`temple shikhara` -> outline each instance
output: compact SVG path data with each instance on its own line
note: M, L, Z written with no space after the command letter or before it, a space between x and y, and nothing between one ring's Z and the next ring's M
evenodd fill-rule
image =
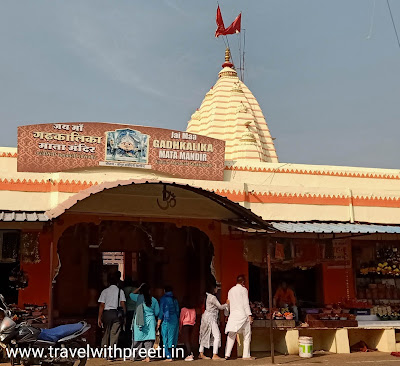
M207 93L200 107L192 115L187 127L187 131L193 133L225 140L225 160L247 160L258 161L273 163L278 163L278 159L272 138L262 111L256 99L244 83L240 81L236 71L230 61L230 52L227 48L223 68L219 73L217 82Z
M92 345L99 341L99 330L96 325L99 294L106 284L107 274L120 269L123 276L150 283L156 298L165 284L171 284L178 300L191 296L195 302L213 279L220 284L220 299L225 299L238 274L243 273L247 276L254 317L252 351L269 350L269 319L275 318L274 341L277 352L298 354L298 336L314 336L314 348L340 353L350 353L350 346L362 339L368 339L370 347L386 352L400 350L395 333L400 326L395 315L400 309L400 170L391 169L295 164L279 161L273 138L274 122L268 122L268 111L263 110L250 90L240 79L227 48L224 62L213 86L179 131L146 126L97 122L69 122L18 126L18 148L0 148L0 273L7 281L0 281L0 292L22 309L29 303L46 309L44 327L84 319L93 325L87 338ZM271 262L273 295L283 279L295 292L299 311L297 323L277 306L273 313L268 309L268 258Z

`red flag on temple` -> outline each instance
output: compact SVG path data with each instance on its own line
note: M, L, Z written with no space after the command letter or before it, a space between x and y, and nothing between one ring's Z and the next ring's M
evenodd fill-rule
M225 28L221 12L219 5L218 5L217 9L216 20L217 28L215 33L215 37L217 38L221 35L224 35Z
M217 38L221 35L226 35L238 33L241 31L241 13L239 14L229 27L225 28L221 12L219 5L218 5L217 9L216 20L217 28L215 33L215 37Z
M228 28L225 29L224 35L239 33L241 30L241 13L240 13Z

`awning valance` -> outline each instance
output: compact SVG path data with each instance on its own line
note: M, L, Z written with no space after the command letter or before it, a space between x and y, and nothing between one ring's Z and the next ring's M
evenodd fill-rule
M0 222L45 222L50 220L48 218L43 211L0 211Z
M279 232L286 233L305 233L328 234L400 234L400 226L390 225L385 225L365 223L345 223L323 222L286 222L282 221L276 222L269 222L267 223ZM251 233L264 233L267 231L249 228L244 230L245 231Z

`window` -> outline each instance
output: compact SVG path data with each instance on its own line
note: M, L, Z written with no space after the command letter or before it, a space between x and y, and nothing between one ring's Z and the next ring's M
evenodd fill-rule
M0 262L6 263L10 263L17 262L19 253L20 234L19 231L4 230L0 230Z

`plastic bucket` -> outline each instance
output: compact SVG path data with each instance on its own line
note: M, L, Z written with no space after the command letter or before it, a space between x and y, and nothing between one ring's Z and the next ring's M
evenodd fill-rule
M313 355L313 338L311 337L302 336L304 337L299 337L299 356L303 358L311 358Z

